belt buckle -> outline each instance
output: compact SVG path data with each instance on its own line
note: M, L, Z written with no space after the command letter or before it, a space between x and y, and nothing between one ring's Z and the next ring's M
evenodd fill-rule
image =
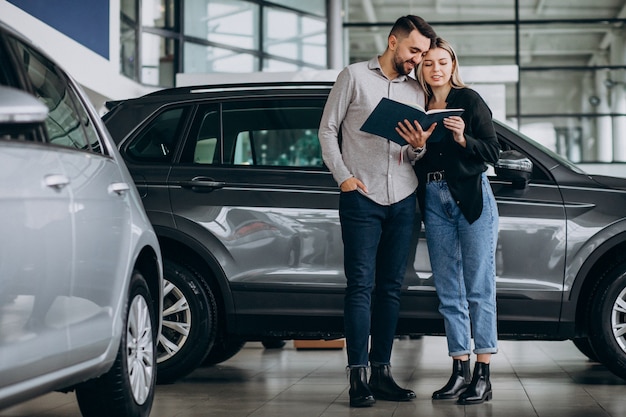
M427 181L430 182L436 181L437 182L442 181L444 177L444 172L442 171L434 171L436 172L432 172L428 173L427 177Z

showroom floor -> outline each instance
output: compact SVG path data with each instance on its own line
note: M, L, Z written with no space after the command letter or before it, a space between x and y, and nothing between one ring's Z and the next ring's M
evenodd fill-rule
M408 403L399 403L379 401L369 409L349 409L344 349L304 350L295 348L291 341L282 350L264 349L260 343L250 343L234 358L217 366L199 369L175 384L158 386L151 417L185 417L208 416L231 417L316 417L371 416L380 417L427 416L525 417L529 416L576 417L626 416L626 382L610 373L602 366L590 362L569 342L500 341L500 354L493 356L491 368L494 400L480 405L460 406L453 401L431 401L431 393L447 381L451 363L446 356L445 338L440 337L425 337L417 340L401 339L396 341L392 358L393 374L400 384L415 390L418 398ZM0 416L80 417L74 394L53 393L2 411Z

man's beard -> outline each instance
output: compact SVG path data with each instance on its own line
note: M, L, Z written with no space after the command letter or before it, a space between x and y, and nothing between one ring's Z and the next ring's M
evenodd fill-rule
M409 61L401 60L397 55L395 56L394 57L394 65L397 72L401 75L408 75L413 69L413 65L411 65L411 69L407 70L405 65Z

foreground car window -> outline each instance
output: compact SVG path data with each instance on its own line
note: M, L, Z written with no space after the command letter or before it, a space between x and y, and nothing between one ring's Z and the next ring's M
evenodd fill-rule
M54 64L40 54L15 39L11 39L23 61L24 70L32 83L36 95L49 109L49 115L46 122L49 143L78 149L102 152L96 132L78 98L72 89L67 79L61 75Z

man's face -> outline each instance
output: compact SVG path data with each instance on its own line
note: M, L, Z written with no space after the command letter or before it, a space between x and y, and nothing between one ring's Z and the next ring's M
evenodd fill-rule
M408 75L421 61L423 57L429 49L430 45L430 39L424 36L418 30L414 30L407 36L398 41L394 53L394 63L396 71L401 75Z

